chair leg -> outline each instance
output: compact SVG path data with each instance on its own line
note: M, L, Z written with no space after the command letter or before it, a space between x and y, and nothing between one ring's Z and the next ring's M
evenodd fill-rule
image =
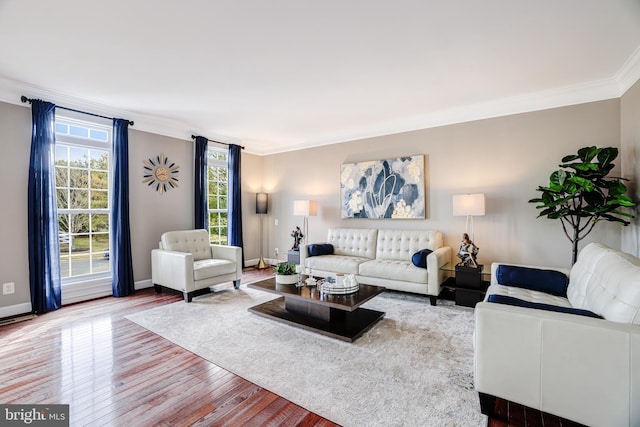
M432 306L436 306L437 304L437 297L435 296L429 296L430 298L430 303Z
M155 293L158 294L162 293L162 286L155 284L154 285Z
M237 279L239 280L234 280L233 283L234 283L234 287L235 289L239 289L241 281L241 279Z
M490 417L493 416L496 403L496 398L497 397L480 392L478 393L479 397L480 405L481 409L481 413Z

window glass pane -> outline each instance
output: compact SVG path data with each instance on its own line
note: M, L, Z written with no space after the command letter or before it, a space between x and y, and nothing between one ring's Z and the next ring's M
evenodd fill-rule
M69 209L89 209L88 200L88 190L72 189L69 192L70 201L69 199Z
M108 209L108 192L101 190L91 190L91 209Z
M66 189L56 189L57 204L57 208L60 209L68 209L68 190Z
M78 255L73 254L70 258L70 276L76 276L81 275L90 274L91 272L90 256L88 252L83 252Z
M92 232L109 232L109 214L92 214L91 216Z
M56 187L68 187L68 185L69 169L65 167L56 167Z
M73 239L72 244L72 252L76 255L89 252L91 242L88 234L72 234L71 237ZM88 230L88 224L87 227Z
M89 214L70 214L69 229L71 233L89 233ZM75 241L72 243L77 244Z
M79 147L69 146L69 160L71 166L88 168L88 149Z
M91 170L91 180L90 187L93 189L108 189L109 182L108 181L108 172L96 171Z
M55 146L55 153L56 165L67 165L68 163L67 156L68 158L68 147L63 145L57 144Z
M106 251L102 253L95 253L92 258L92 273L99 273L106 272L110 271L109 257L109 253L110 252Z
M105 233L101 233L97 234L92 234L92 246L93 252L102 256L105 252L109 250L109 235Z
M69 257L67 256L61 256L60 259L60 266L61 278L65 278L69 277Z
M69 242L68 241L68 235L65 235L68 233L69 229L69 215L67 214L58 214L59 237L60 244Z
M88 170L84 169L78 169L70 168L69 171L69 179L70 177L69 186L72 188L87 188L89 183L88 178Z
M84 127L81 127L72 125L69 127L70 133L69 131L70 135L81 137L88 138L89 134L88 129Z
M105 131L93 129L91 129L90 132L90 138L93 139L101 141L107 141L108 139L108 133Z
M97 169L105 171L108 170L108 152L103 150L99 150L93 149L90 154L91 156L91 162L90 164L92 169Z
M59 123L55 123L55 132L59 134L68 134L68 125Z

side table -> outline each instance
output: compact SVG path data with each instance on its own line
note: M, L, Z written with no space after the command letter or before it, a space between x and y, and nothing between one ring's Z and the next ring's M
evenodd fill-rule
M298 265L300 264L300 255L299 251L292 250L288 250L287 255L287 262L291 264Z
M440 269L450 274L450 276L443 284L443 293L453 293L456 305L469 307L473 307L484 299L490 280L490 271L485 270L484 265L480 265L479 268L462 267L452 263L448 263Z

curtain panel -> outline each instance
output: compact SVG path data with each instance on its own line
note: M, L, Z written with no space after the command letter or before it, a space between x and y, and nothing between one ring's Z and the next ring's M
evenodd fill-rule
M129 174L128 149L128 120L113 118L112 172L111 217L110 237L112 252L112 272L113 276L112 291L114 297L121 297L133 294L135 290L132 261L131 240L129 209L129 184L128 180Z
M41 100L32 100L32 135L28 182L28 245L30 285L32 309L34 313L43 313L61 308L61 277L60 273L58 225L55 180L55 105Z
M208 204L208 194L207 190L208 186L208 167L207 163L208 153L208 139L201 136L196 136L194 146L194 191L194 229L204 229L209 231Z
M229 168L228 192L229 198L229 225L228 236L230 245L242 247L243 251L242 267L245 268L244 259L242 219L241 182L241 147L232 143L229 147L228 169Z

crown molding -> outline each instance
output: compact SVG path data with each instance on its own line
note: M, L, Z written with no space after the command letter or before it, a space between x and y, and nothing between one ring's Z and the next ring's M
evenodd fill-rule
M618 83L619 87L619 95L620 97L637 82L640 80L640 45L629 58L625 62L618 72L616 74L614 78Z
M200 130L193 124L169 118L116 108L96 101L80 98L70 95L57 92L0 76L0 101L12 104L26 106L20 99L23 94L29 98L42 99L55 104L104 116L122 118L134 121L134 126L130 129L157 134L191 142L191 135L205 133L208 138L229 144L241 144L239 139Z

